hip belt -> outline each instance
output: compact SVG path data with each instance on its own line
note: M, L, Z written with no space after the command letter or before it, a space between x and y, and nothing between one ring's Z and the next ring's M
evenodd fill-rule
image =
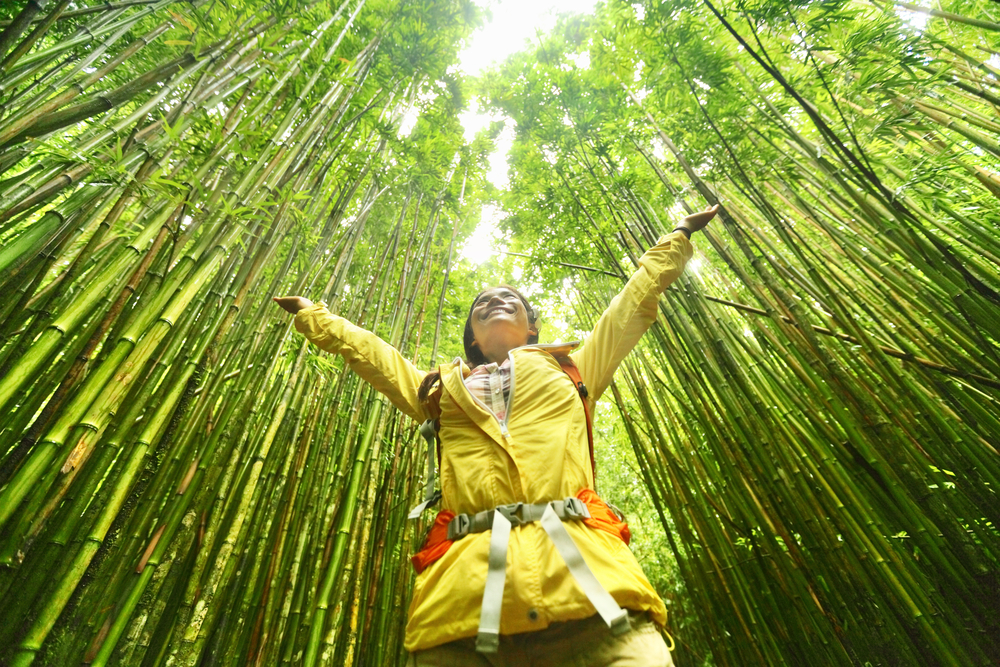
M472 533L491 531L489 554L489 566L484 589L481 613L475 649L482 653L494 653L498 651L501 610L506 577L506 558L511 528L538 521L553 543L570 572L611 632L617 636L631 630L627 611L622 609L596 578L570 535L562 523L566 521L578 521L591 518L587 505L577 497L569 497L565 499L536 504L518 503L501 506L471 515L465 513L453 517L448 524L448 540L459 540Z

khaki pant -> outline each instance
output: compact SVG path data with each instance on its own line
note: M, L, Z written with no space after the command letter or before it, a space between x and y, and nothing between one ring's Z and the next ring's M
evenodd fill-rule
M411 653L406 667L672 667L673 663L665 642L656 626L643 613L632 617L632 630L624 635L614 636L598 616L579 621L556 623L541 631L501 637L499 653L493 654L480 654L475 651L475 640L471 638L459 640L425 650Z

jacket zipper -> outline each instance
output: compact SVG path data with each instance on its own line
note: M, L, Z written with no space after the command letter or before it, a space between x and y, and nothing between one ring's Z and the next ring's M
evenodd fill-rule
M505 414L503 420L498 420L499 422L502 435L506 438L510 437L509 431L507 425L507 420L509 419L514 396L515 386L515 366L512 354L513 350L508 351L508 359L510 363L510 388L505 407Z
M505 415L502 420L469 390L462 378L462 383L466 390L476 403L482 406L498 422L501 433L506 439L510 437L507 423L510 417L513 401L515 389L515 366L512 354L514 351L528 347L540 348L541 349L563 347L575 343L579 344L579 340L568 343L540 344L531 344L511 349L508 353L508 359L510 363L510 388L505 407Z
M509 432L506 423L507 415L509 411L511 403L511 398L513 394L513 359L510 359L511 367L511 380L510 391L507 402L505 403L506 411L504 420L500 420L492 409L491 409L481 400L474 394L469 389L464 382L464 377L461 381L467 392L475 403L479 405L492 417L497 421L502 434L505 438L509 438ZM462 373L459 366L459 373Z

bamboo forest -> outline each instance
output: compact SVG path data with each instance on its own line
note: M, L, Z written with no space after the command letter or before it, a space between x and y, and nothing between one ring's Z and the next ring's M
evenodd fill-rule
M541 312L541 343L584 339L645 251L687 214L720 204L683 275L660 296L657 321L619 368L595 413L598 489L629 516L633 551L666 606L677 666L964 666L1000 664L1000 4L980 0L603 0L582 13L563 13L507 57L473 75L458 67L460 51L503 5L444 0L27 0L0 8L0 665L404 665L403 633L415 574L411 564L432 519L406 520L422 497L428 470L416 425L334 356L307 342L271 297L303 294L384 339L422 370L463 356L461 334L472 298L484 287L508 282L522 290ZM466 250L492 217L492 253L475 259ZM473 134L461 122L473 107L489 119ZM501 144L507 149L502 183L489 175Z

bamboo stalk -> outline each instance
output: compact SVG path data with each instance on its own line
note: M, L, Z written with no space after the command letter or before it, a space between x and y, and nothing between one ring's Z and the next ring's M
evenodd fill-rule
M453 325L480 284L516 275L571 330L588 331L646 251L702 198L724 203L723 218L695 237L696 261L658 301L658 317L595 409L603 495L628 505L637 557L669 606L676 664L988 664L1000 632L995 602L982 595L996 575L1000 416L996 241L994 107L989 65L969 57L987 28L943 17L939 34L901 30L897 14L859 6L838 14L810 6L737 8L750 22L737 29L731 5L695 6L678 19L669 8L611 2L582 23L563 24L481 82L480 103L518 123L506 191L485 184L487 142L463 143L456 92L469 83L447 70L474 21L445 3L284 6L123 2L30 15L0 57L4 141L21 141L0 154L0 276L7 290L0 343L1 560L0 663L402 664L407 601L415 579L407 561L423 534L404 519L423 482L415 429L332 355L315 354L270 304L273 294L304 294L378 334L414 361L460 352ZM493 262L475 268L454 255L486 201L505 209L509 247ZM409 139L396 136L400 117L416 102L426 116ZM184 69L142 90L135 83L180 61ZM587 49L592 67L568 64L573 49Z

